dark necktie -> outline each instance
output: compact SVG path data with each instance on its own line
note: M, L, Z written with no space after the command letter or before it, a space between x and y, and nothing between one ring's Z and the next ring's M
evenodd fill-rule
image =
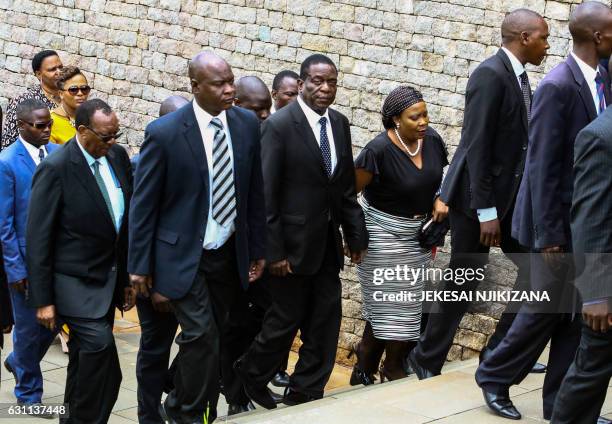
M114 226L117 228L117 226L109 194L103 179L99 170L100 162L96 160L92 165L94 170L94 176L103 198L111 217Z
M597 74L595 79L597 91L597 95L598 99L596 99L598 103L598 115L600 114L606 109L605 90L604 91L605 85L604 80L602 76L598 73Z
M328 177L332 175L332 170L331 153L329 141L326 128L327 118L322 116L319 121L320 125L320 147L326 171L327 171Z
M521 89L525 106L527 111L528 121L531 117L531 109L530 111L531 103L531 90L527 73L525 70L520 76L521 85Z
M233 169L230 156L229 145L221 120L217 118L212 118L211 124L215 130L213 142L213 174L212 217L219 225L224 226L235 219L236 215L236 203L234 181Z
M44 160L45 154L44 150L41 146L41 148L39 148L38 157L39 157L39 161L42 162L43 158Z

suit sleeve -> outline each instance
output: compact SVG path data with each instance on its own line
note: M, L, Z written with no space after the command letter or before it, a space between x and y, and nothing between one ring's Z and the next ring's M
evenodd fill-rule
M463 128L461 137L462 141L467 144L466 159L472 196L470 207L474 209L482 209L495 207L495 197L493 191L493 176L491 170L492 161L491 156L492 145L496 137L496 132L500 118L500 106L503 100L503 94L504 86L498 74L490 68L483 67L476 69L469 79L467 87L466 94Z
M266 258L268 263L276 262L287 258L284 241L280 205L283 174L284 154L283 138L278 129L274 127L273 121L265 120L262 126L261 152L266 212Z
M6 163L0 161L0 240L2 244L2 248L4 263L8 284L27 278L27 273L25 259L21 254L19 247L19 243L15 228L15 212L16 184L14 174Z
M159 213L160 202L164 189L166 159L164 150L155 136L148 128L145 132L145 138L140 153L139 160L134 179L134 190L131 201L129 215L129 239L128 270L129 274L146 275L153 275L153 245Z
M612 203L609 198L612 191L612 145L611 140L603 140L595 133L587 129L582 131L577 138L575 148L574 179L573 202L571 212L571 224L573 247L577 259L581 261L581 266L576 267L583 272L577 274L576 283L585 302L603 298L612 297L612 286L609 282L609 277L612 272L612 266L607 256L612 244Z
M350 126L347 119L343 117L344 132L347 136L347 141L344 146L348 160L346 162L347 166L346 175L347 175L346 186L343 195L341 224L345 240L348 245L351 252L359 252L366 249L368 245L368 234L365 225L365 220L362 208L357 201L354 172L354 164L352 152L352 143L350 130Z
M565 234L563 214L565 209L562 204L561 185L563 178L563 161L565 145L567 119L564 112L566 108L563 92L557 85L545 82L539 87L534 96L532 107L529 136L530 149L527 159L526 167L528 167L530 190L533 203L533 214L535 238L535 248L541 249L546 247L566 245L568 241Z
M29 304L33 307L39 307L54 304L53 265L55 255L62 252L55 252L55 241L62 201L62 191L60 177L55 170L47 161L43 161L38 167L33 177L31 197L29 203L26 235L26 259L29 278Z
M253 159L249 184L248 205L248 213L247 211L249 242L249 260L265 259L266 223L266 212L262 168L260 135L259 124L255 123L255 139L253 151Z

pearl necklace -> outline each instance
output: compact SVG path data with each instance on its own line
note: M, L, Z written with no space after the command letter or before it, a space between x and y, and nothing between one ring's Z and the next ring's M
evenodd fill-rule
M413 152L412 153L402 139L397 129L398 128L394 128L394 131L398 139L405 150L411 157L413 157L417 156L421 148L422 144L422 140L420 138L418 141L417 147L415 151Z

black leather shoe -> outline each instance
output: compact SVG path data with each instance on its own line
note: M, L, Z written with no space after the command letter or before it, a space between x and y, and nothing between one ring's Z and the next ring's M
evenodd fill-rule
M612 424L612 420L604 417L600 416L597 421L597 424Z
M375 383L376 379L373 374L368 374L362 370L356 365L353 368L350 378L350 386L362 385L367 386Z
M244 389L248 397L254 402L267 409L275 409L277 406L274 400L270 394L270 390L266 386L258 387L253 384L242 368L242 359L238 359L234 364L233 368L243 384Z
M284 396L273 391L268 388L269 394L276 404L278 404L282 403Z
M520 420L522 417L520 413L513 404L508 395L499 395L488 392L484 389L482 390L484 397L485 401L488 407L496 414L501 417L516 420Z
M11 366L8 361L8 359L5 359L4 363L3 363L6 370L13 375L15 381L15 385L17 385L19 384L17 375L13 368Z
M414 350L409 353L407 359L407 363L417 376L419 380L427 379L435 376L440 374L438 373L434 373L418 364L415 357Z
M547 366L541 363L537 362L533 367L530 372L531 373L538 374L545 373L547 370Z
M289 380L290 376L284 371L279 371L273 378L270 383L276 387L288 387L289 383Z
M244 405L233 404L229 404L228 407L228 411L227 415L229 416L234 415L241 413L250 411L255 410L255 407L251 401Z
M312 397L303 393L298 392L288 387L285 390L285 392L283 400L283 404L290 406L293 406L309 402L316 399Z

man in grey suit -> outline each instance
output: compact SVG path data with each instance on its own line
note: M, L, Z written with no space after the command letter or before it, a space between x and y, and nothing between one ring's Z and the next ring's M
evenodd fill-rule
M595 423L601 410L612 374L612 332L607 331L612 327L612 282L611 278L612 266L607 257L612 250L612 227L609 222L612 217L612 134L612 107L578 134L574 149L574 173L571 218L571 229L574 254L577 259L577 269L582 271L575 280L583 300L582 312L584 320L580 345L573 362L562 384L557 397L551 423Z

